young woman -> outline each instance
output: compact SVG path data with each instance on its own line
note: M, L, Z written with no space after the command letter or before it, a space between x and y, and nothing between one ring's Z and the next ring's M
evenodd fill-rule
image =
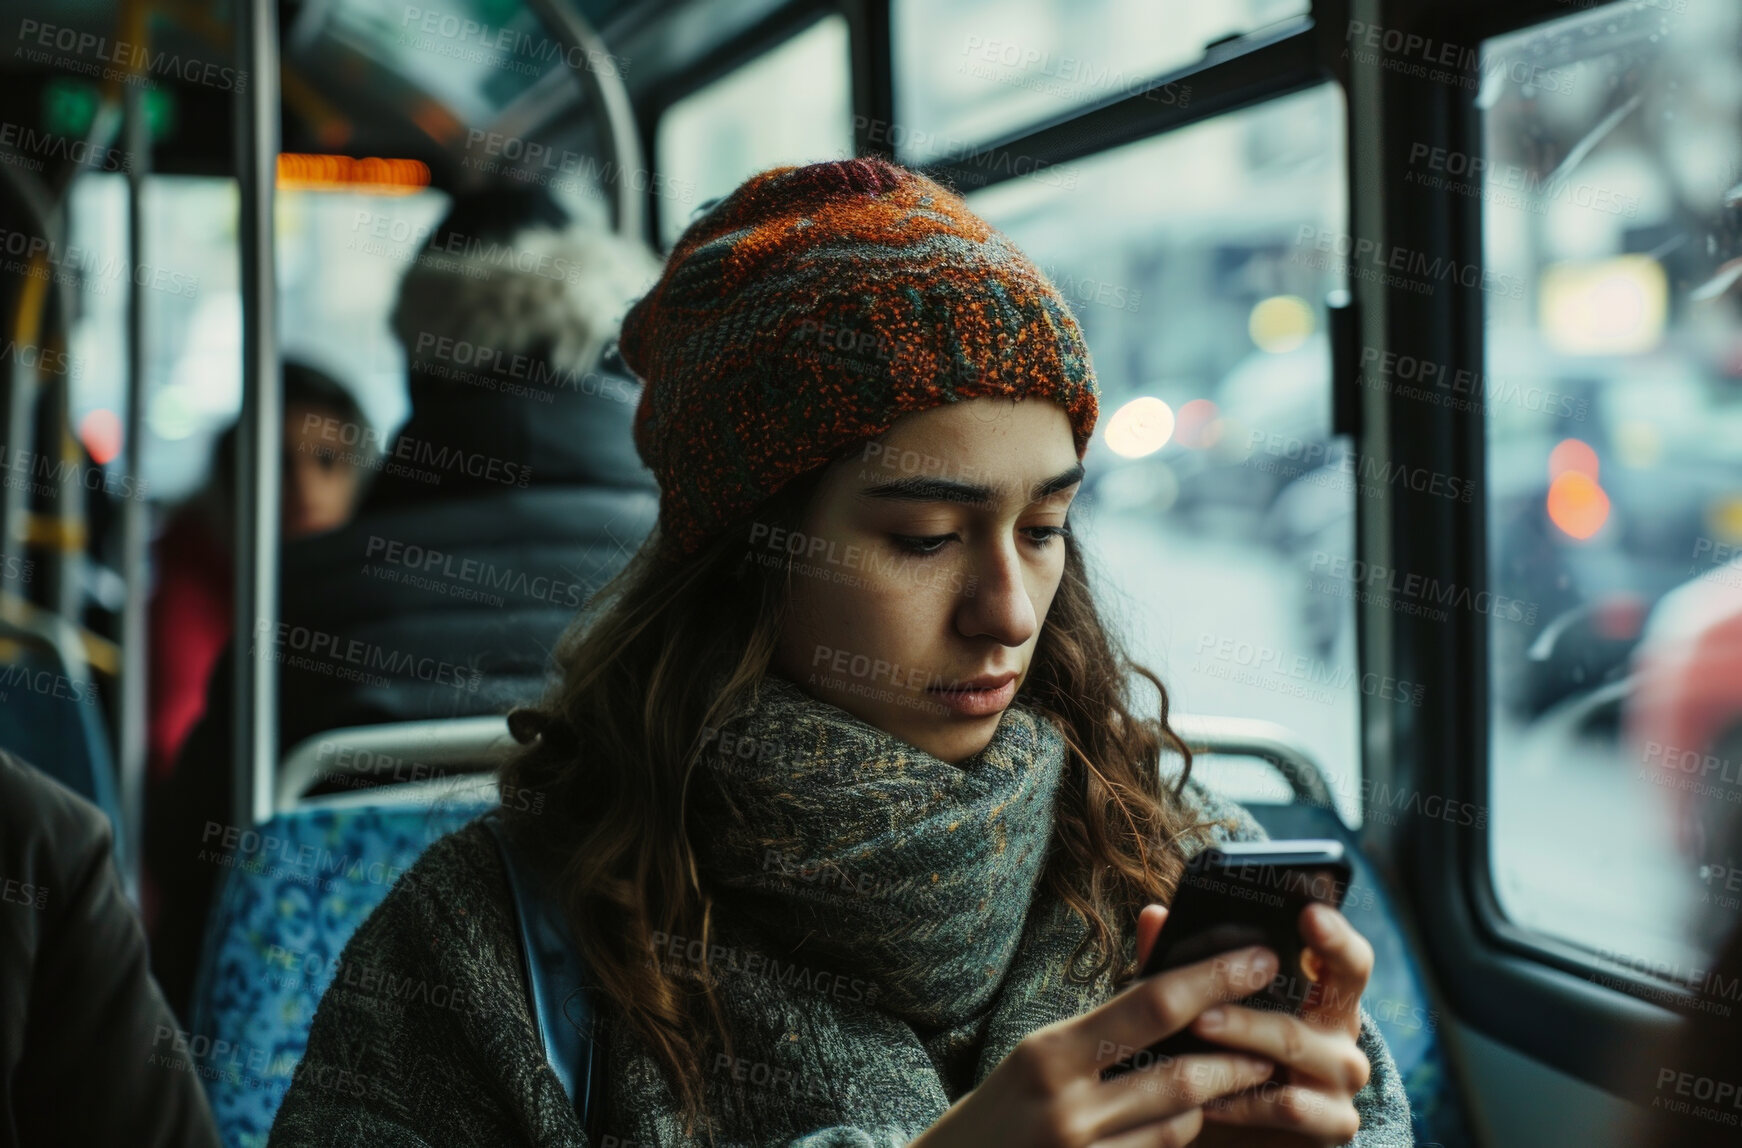
M1238 1005L1276 970L1275 956L1255 949L1128 984L1160 928L1187 858L1210 841L1261 835L1245 811L1160 775L1164 750L1190 756L1169 728L1162 684L1128 662L1098 616L1068 519L1098 407L1089 358L1069 308L1032 263L939 184L877 160L775 170L753 178L683 235L657 287L625 319L621 352L644 383L635 441L662 486L659 530L564 641L561 684L540 708L510 715L526 750L503 774L509 828L559 888L600 1009L604 1081L595 1136L583 1132L533 1034L503 866L478 825L436 843L352 940L343 960L447 986L467 1007L383 1013L329 997L316 1017L304 1066L369 1077L360 1097L300 1074L280 1112L271 1144L893 1147L1410 1144L1408 1107L1389 1054L1358 1004L1373 952L1337 912L1316 906L1301 918L1323 991L1301 1018ZM1187 1026L1226 1048L1101 1079L1119 1059ZM1146 704L1130 688L1136 674L1158 695Z

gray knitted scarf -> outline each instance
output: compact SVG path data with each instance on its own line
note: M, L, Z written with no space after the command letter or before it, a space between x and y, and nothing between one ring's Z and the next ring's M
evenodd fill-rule
M664 937L657 957L671 974L714 982L733 1039L732 1050L710 1049L703 1072L717 1145L817 1144L902 1145L936 1121L953 1100L980 1082L1024 1036L1044 1024L1079 1014L1113 992L1109 974L1084 983L1066 972L1086 924L1039 888L1054 823L1054 800L1066 760L1063 738L1047 719L1018 705L1005 712L988 747L960 764L949 764L804 693L789 682L769 676L754 703L713 740L696 793L702 870L716 897L715 937ZM636 1034L607 1016L611 1083L604 1134L623 1144L707 1144L706 1128L688 1130L658 1065Z

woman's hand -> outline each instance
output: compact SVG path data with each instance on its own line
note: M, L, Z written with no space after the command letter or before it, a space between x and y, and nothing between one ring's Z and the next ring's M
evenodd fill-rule
M1215 1099L1242 1093L1266 1081L1277 1068L1273 1058L1235 1052L1145 1057L1142 1050L1189 1025L1211 1007L1247 997L1268 984L1279 966L1274 953L1251 947L1135 982L1103 1005L1083 1015L1040 1028L1021 1042L986 1079L909 1146L913 1148L1174 1148L1191 1143L1204 1127L1204 1106ZM1138 918L1139 960L1152 945L1166 911L1151 905ZM1129 1058L1137 1067L1105 1081L1101 1072Z
M1247 1148L1317 1148L1348 1143L1357 1132L1360 1123L1351 1099L1367 1083L1371 1066L1359 1047L1359 1001L1373 968L1373 948L1337 910L1323 904L1307 906L1300 916L1300 932L1308 944L1305 963L1314 983L1299 1017L1236 1005L1218 1006L1199 1015L1192 1028L1198 1035L1230 1048L1253 1052L1276 1061L1280 1069L1277 1079L1253 1090L1205 1104L1206 1125L1197 1143L1202 1148L1225 1145Z

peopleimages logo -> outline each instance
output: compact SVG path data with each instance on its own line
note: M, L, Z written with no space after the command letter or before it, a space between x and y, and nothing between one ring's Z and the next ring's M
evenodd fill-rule
M36 171L42 170L42 158L61 160L78 166L113 172L132 171L133 161L129 153L85 140L34 129L26 125L0 121L0 144L31 157L35 162L25 165Z
M27 489L46 497L67 485L81 485L89 491L101 491L115 499L144 498L149 487L145 479L135 480L130 475L113 475L100 466L91 466L39 452L16 450L0 444L0 482L8 489Z
M459 557L439 550L371 534L366 545L366 557L459 584L474 585L520 598L542 601L567 609L578 609L585 601L587 586L580 582L561 581L541 575L530 575L512 567L499 567L483 560Z
M1108 93L1123 96L1139 93L1150 102L1184 107L1189 104L1193 88L1173 82L1157 85L1147 72L1127 73L1097 61L1064 55L1055 55L1052 51L1001 39L969 35L964 44L957 72L976 78L1027 89L1074 101L1095 93Z
M1540 214L1555 200L1631 219L1638 214L1639 197L1587 182L1573 182L1568 176L1540 172L1517 165L1417 142L1411 146L1404 181L1428 188L1477 197ZM1416 168L1427 167L1426 173Z
M63 350L55 350L28 343L23 343L8 339L0 347L0 368L14 361L20 366L46 375L51 374L78 378L82 373L82 365Z
M618 77L628 68L629 60L598 49L589 49L508 27L494 27L477 20L440 10L407 5L402 11L400 43L460 60L507 68L529 75L539 75L554 62L575 71L590 71L604 77Z
M1318 551L1313 554L1309 564L1310 578L1324 580L1322 585L1313 588L1408 613L1418 613L1437 621L1446 621L1448 614L1431 606L1447 606L1530 626L1536 625L1540 605L1484 590L1474 591L1463 585L1360 560Z
M483 238L457 231L440 232L434 223L414 225L389 213L358 209L354 215L348 249L410 263L426 252L431 256L453 258L429 261L435 267L467 275L471 278L485 278L497 271L518 272L576 286L587 278L588 270L558 250L541 250ZM387 244L407 244L411 247L401 250Z
M289 623L257 620L255 634L258 644L270 646L267 652L301 668L332 674L335 669L351 669L354 673L382 670L395 676L476 692L482 680L481 671L430 656L421 656ZM387 684L388 679L380 674L365 674L376 684ZM289 651L306 653L307 657L283 656Z
M92 248L66 245L24 232L0 228L0 255L7 256L6 269L17 274L48 276L72 286L85 286L98 295L106 292L106 283L124 279L136 286L191 298L197 295L199 282L197 277L142 262L134 264L125 257L111 253L104 256ZM40 258L43 264L38 268L34 261Z
M1303 224L1299 228L1291 261L1319 268L1329 267L1329 255L1346 260L1349 274L1422 294L1433 294L1437 283L1450 283L1511 298L1524 298L1526 284L1521 276L1489 270L1477 264L1418 251L1395 244L1382 244L1372 240Z
M1477 91L1485 78L1499 76L1525 87L1561 94L1572 92L1573 74L1493 52L1486 61L1476 48L1352 19L1346 27L1344 57L1362 65L1375 65L1394 72Z

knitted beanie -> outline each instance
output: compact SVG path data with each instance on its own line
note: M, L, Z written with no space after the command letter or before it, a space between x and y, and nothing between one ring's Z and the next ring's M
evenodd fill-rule
M876 158L779 168L754 176L681 235L656 286L628 312L620 337L621 356L646 385L635 418L635 444L661 487L660 528L687 555L799 475L837 458L845 448L884 433L904 414L977 397L1046 398L1065 407L1080 459L1097 420L1097 390L1081 330L1055 286L1003 235L971 212L961 198L930 179Z

